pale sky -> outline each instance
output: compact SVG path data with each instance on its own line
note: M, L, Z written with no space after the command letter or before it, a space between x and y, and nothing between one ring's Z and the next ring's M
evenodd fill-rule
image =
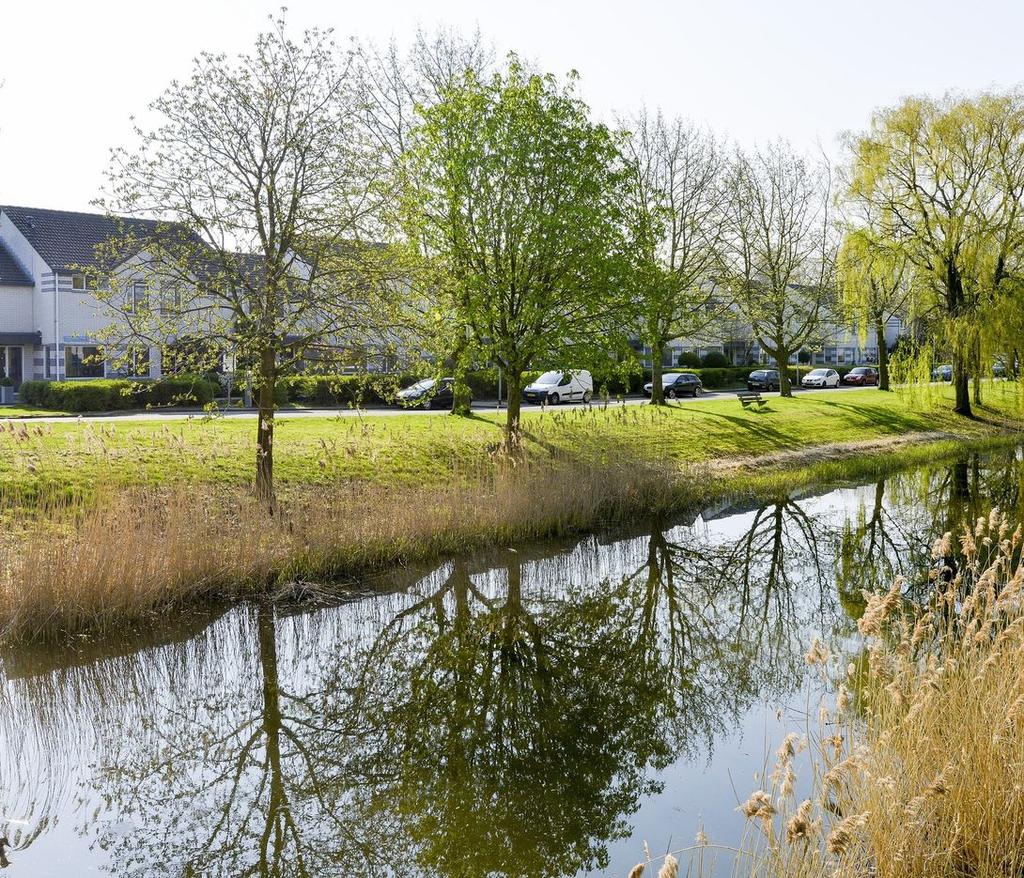
M416 27L450 26L470 33L477 26L501 53L512 49L550 72L580 71L584 95L599 116L631 112L642 104L699 121L745 145L781 136L808 150L820 144L835 157L840 132L865 127L874 108L913 94L1014 86L1024 80L1021 46L1024 24L1023 0L847 0L841 3L830 0L621 0L616 3L580 0L510 0L504 3L440 0L290 0L288 17L296 30L313 24L371 41L408 43ZM0 199L2 203L85 211L99 192L109 147L130 144L130 114L141 114L172 78L187 75L193 55L205 49L233 53L247 48L278 4L240 0L169 0L150 4L133 0L0 0Z

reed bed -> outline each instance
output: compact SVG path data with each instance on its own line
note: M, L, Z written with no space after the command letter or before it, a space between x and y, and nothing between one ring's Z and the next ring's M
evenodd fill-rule
M629 517L664 512L693 492L692 476L675 468L618 464L590 467L559 462L515 464L498 460L469 483L461 479L445 485L391 487L355 481L303 487L283 494L272 513L244 488L180 485L97 488L87 500L55 494L40 502L30 515L9 524L0 548L0 630L6 639L37 639L86 631L99 634L154 620L172 608L194 602L323 590L325 582L340 590L355 576L388 566L407 564L494 545L588 530Z
M829 693L819 709L816 727L784 739L763 784L739 807L750 828L740 851L735 853L735 874L760 878L1002 878L1024 875L1024 566L1021 562L1022 533L997 510L957 533L947 533L933 548L934 597L924 605L906 601L902 579L886 591L867 595L867 606L858 623L861 650L838 657L816 640L806 657L827 680Z

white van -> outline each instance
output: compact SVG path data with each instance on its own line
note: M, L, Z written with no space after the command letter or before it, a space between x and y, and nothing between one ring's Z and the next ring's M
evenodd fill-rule
M545 403L555 405L565 402L578 402L589 403L593 394L593 382L591 374L587 370L546 372L522 391L522 400L529 403Z

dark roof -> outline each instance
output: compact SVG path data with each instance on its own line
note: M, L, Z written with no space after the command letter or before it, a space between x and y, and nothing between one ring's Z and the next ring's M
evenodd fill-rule
M33 286L35 281L0 239L0 285L7 286Z
M157 221L131 218L119 218L106 215L0 205L0 211L6 215L52 270L65 270L74 266L96 266L96 247L112 239L121 238L130 233L142 238L155 233L160 225Z

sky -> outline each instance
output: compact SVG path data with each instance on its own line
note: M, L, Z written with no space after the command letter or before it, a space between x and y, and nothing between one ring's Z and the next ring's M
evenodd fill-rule
M1024 0L862 0L839 3L832 0L619 0L521 0L500 3L465 0L290 0L288 18L296 32L307 26L333 27L339 37L408 45L417 28L479 29L501 54L513 50L550 72L579 71L584 96L601 119L628 114L645 105L704 124L746 147L782 136L804 150L821 150L838 159L842 132L865 128L874 109L909 95L1014 87L1024 80L1019 39L1024 31ZM171 0L161 3L109 0L0 0L0 203L84 211L100 193L110 147L132 145L130 116L140 113L176 77L187 76L196 53L208 50L233 54L248 48L280 4L235 0Z

